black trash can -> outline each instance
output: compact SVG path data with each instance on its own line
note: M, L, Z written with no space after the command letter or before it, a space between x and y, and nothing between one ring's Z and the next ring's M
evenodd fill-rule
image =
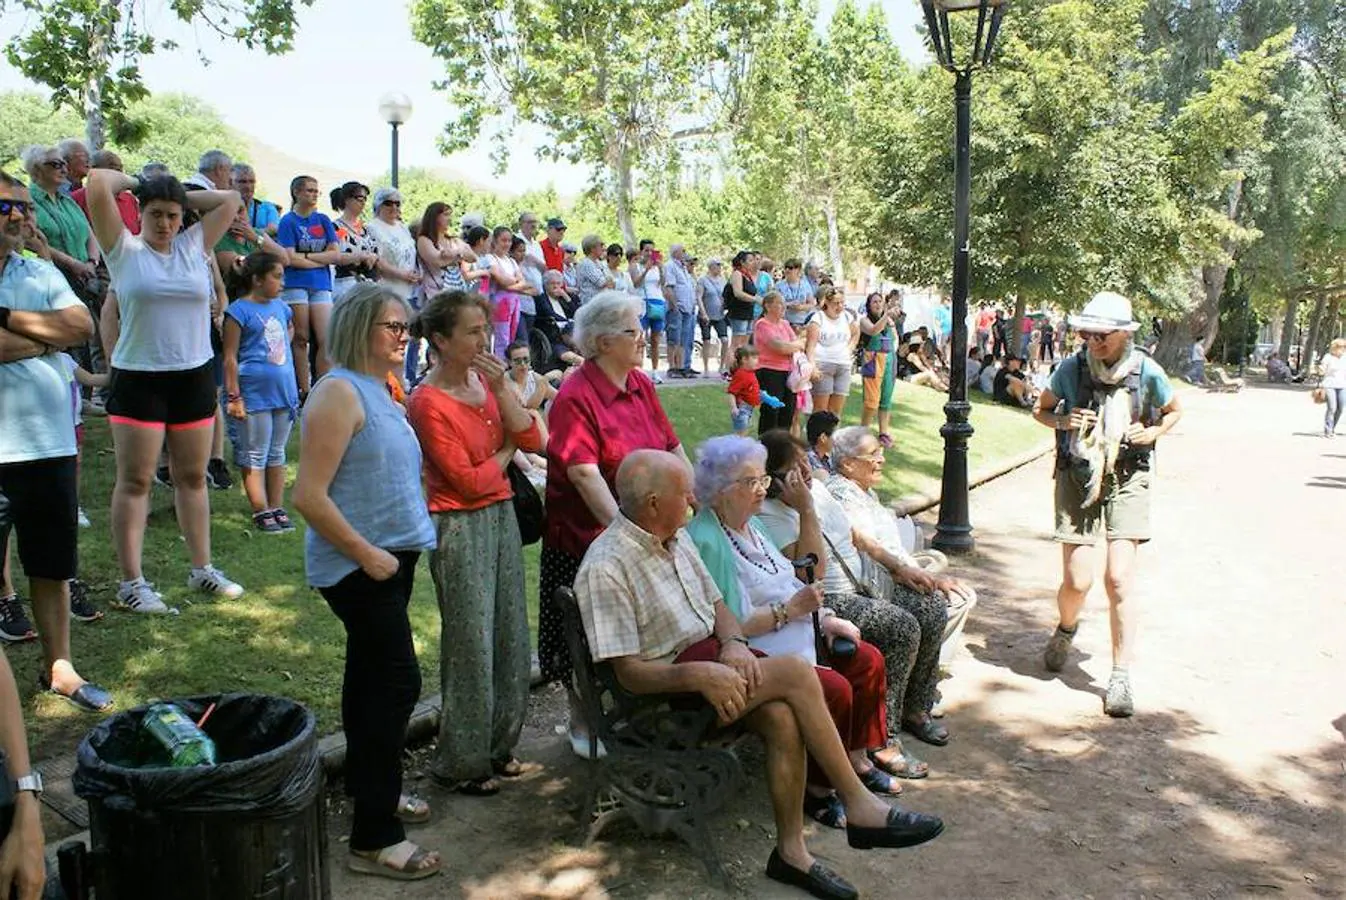
M196 768L136 767L146 756L146 737L140 729L146 706L113 716L95 728L80 744L73 788L89 805L94 890L101 900L330 900L322 774L313 713L293 700L268 696L230 694L172 700L196 721L213 702L217 707L202 728L216 744L217 766Z

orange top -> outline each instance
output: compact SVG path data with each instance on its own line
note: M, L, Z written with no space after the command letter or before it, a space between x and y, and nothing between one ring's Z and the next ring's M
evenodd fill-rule
M513 496L507 475L493 458L504 445L505 433L496 398L488 388L485 403L479 407L468 404L429 384L423 384L412 392L408 405L408 418L422 446L429 512L466 511L481 509ZM511 435L517 448L539 453L543 448L537 420L531 417L529 429Z

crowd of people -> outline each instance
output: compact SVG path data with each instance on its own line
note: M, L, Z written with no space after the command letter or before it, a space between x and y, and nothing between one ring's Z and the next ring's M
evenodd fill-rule
M780 267L755 250L699 265L683 246L625 248L592 235L569 245L564 220L527 213L496 227L435 202L408 227L397 190L347 182L330 193L335 220L319 210L317 181L296 176L286 213L256 196L254 170L213 150L183 182L160 169L125 175L115 155L64 146L25 153L31 184L0 174L0 540L14 526L38 628L11 592L0 603L0 638L43 640L45 686L88 712L108 710L112 695L76 673L69 641L78 538L77 415L107 415L117 463L110 518L121 577L115 603L134 613L172 613L141 568L151 487L165 465L189 559L190 588L235 599L246 591L212 563L209 486L229 485L222 446L227 433L257 531L280 534L297 528L286 509L286 443L297 420L302 433L292 505L303 517L306 576L347 631L341 714L348 742L345 788L354 800L348 867L362 873L413 880L439 872L442 856L407 839L404 825L429 819L430 805L402 788L404 731L422 684L407 609L420 556L427 553L441 616L441 726L430 774L447 791L489 797L530 768L514 755L527 711L530 649L523 569L524 540L541 539L538 656L544 678L570 687L569 743L584 758L602 754L577 700L556 590L576 589L591 650L633 693L699 692L725 725L740 721L767 741L777 840L766 874L824 897L854 897L854 889L807 851L801 817L844 831L855 848L912 846L939 835L943 822L884 802L929 769L908 743L947 744L952 734L937 716L938 680L977 596L966 582L925 569L879 496L896 378L947 391L947 321L905 332L901 293L871 294L857 316L818 267L791 258ZM657 395L662 343L669 378L724 377L731 410L725 436L706 440L692 461ZM1047 661L1063 658L1082 596L1076 572ZM1036 401L1043 421L1063 430L1054 401L1071 397L1057 377ZM840 425L855 372L864 383L861 423ZM518 500L538 484L546 514L532 522ZM998 391L1026 406L1008 360ZM1128 362L1129 332L1120 326L1103 335ZM1092 536L1098 522L1078 520L1073 540ZM810 554L818 563L811 575L791 562ZM756 410L758 439L745 435Z

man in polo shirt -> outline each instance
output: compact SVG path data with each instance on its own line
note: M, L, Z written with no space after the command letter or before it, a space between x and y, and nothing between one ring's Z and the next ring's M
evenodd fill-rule
M72 664L69 637L70 613L69 580L75 577L77 562L77 512L76 447L68 372L56 349L80 344L94 334L91 314L50 262L20 257L24 221L31 202L25 186L0 170L0 406L5 412L0 418L0 533L16 532L20 559L28 580L44 656L41 683L85 711L102 711L113 705L109 692L81 678ZM0 616L8 620L15 610L3 609Z
M722 726L740 721L763 738L767 753L768 783L777 829L776 846L765 869L768 878L803 888L818 897L855 898L858 893L844 879L814 859L804 843L802 811L808 752L827 775L846 807L848 842L855 848L912 846L932 839L944 829L940 818L893 808L863 787L849 762L812 667L800 657L760 657L755 655L684 529L692 491L691 472L683 459L671 453L644 449L628 455L617 471L618 514L590 547L576 576L575 589L593 659L610 662L621 685L636 694L699 693L717 712Z
M696 314L695 281L688 270L685 247L679 243L670 247L670 260L664 269L663 293L667 302L666 327L670 377L689 378L698 375L691 365L696 325Z
M549 218L546 224L546 236L540 244L544 259L546 269L564 272L565 252L562 245L567 228L563 220L559 218Z
M233 165L231 171L231 187L239 193L244 204L243 213L253 232L264 233L274 238L277 232L279 217L278 207L274 204L255 197L256 183L255 170L248 164L240 162ZM235 238L242 235L235 233Z

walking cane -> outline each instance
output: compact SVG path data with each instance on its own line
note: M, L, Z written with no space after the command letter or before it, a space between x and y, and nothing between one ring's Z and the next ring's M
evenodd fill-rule
M820 660L828 658L844 659L853 656L857 649L856 645L850 639L839 637L834 639L829 647L821 627L821 618L819 610L813 610L812 619L817 655ZM792 566L798 571L803 570L802 580L809 586L816 582L816 566L818 559L816 554L810 553L793 561Z

